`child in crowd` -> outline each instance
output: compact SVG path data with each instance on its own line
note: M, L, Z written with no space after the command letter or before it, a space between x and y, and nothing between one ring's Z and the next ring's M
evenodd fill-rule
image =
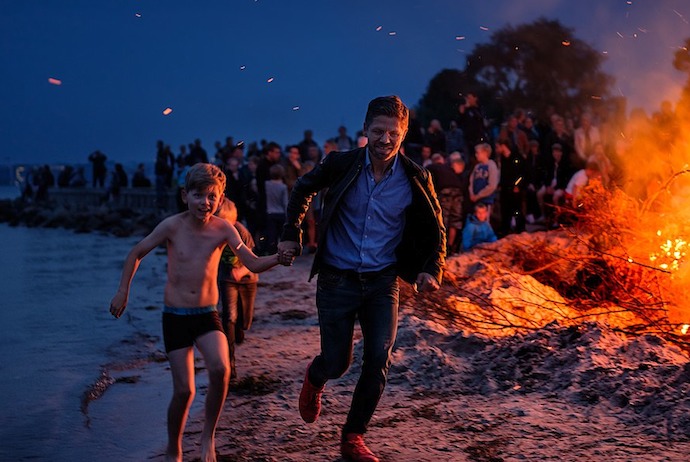
M499 171L497 165L490 157L492 153L492 147L487 143L479 143L475 148L476 163L470 175L469 184L469 196L470 200L473 204L480 202L487 205L488 214L490 217L495 198L497 189L499 182Z
M244 331L249 329L252 323L259 276L248 269L227 245L222 252L219 269L219 286L222 309L221 316L227 339L232 380L237 377L235 355L235 345L244 342ZM225 197L216 214L217 216L226 220L236 228L242 240L247 248L253 249L255 244L251 234L246 227L237 221L237 209L234 203Z
M582 193L582 191L592 179L601 179L601 173L599 165L595 160L589 160L586 164L585 168L578 171L572 176L565 189L565 205L573 208L577 208L577 203Z
M218 167L205 163L196 163L187 174L182 199L187 206L187 210L164 219L152 232L132 248L126 258L118 290L110 303L110 313L118 319L126 309L132 279L142 259L157 246L166 243L168 257L167 280L164 293L163 336L173 379L173 394L168 410L168 444L166 458L171 461L182 461L182 442L183 430L195 392L193 346L197 347L203 356L209 377L205 409L205 422L201 437L201 461L215 461L215 430L226 396L230 372L226 339L216 308L218 301L218 269L222 250L227 245L252 272L262 272L280 263L290 265L291 257L274 255L258 257L243 243L235 227L214 214L222 199L226 181L225 176Z
M477 202L474 207L474 214L468 215L462 234L462 250L467 251L479 244L486 243L495 242L497 237L489 222L489 216L488 207L485 203Z

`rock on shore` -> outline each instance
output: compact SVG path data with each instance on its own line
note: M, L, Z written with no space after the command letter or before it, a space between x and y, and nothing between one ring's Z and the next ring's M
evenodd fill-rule
M7 223L11 226L21 226L71 229L79 233L99 232L121 237L136 235L144 236L149 233L166 214L162 213L141 213L129 208L119 208L106 205L74 208L67 205L60 205L51 202L39 203L22 201L20 198L12 200L0 200L0 223Z

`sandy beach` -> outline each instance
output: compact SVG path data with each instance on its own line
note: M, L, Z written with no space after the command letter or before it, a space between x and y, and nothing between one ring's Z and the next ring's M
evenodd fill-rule
M544 320L543 327L493 336L449 326L430 315L429 307L438 306L458 289L447 283L433 296L414 295L407 284L402 286L400 325L388 385L366 436L371 449L385 462L448 461L686 461L690 452L690 364L686 351L653 334L627 336L601 322L563 323ZM107 313L107 303L116 287L125 253L138 238L118 238L97 234L83 235L64 230L4 227L4 252L14 264L3 267L5 297L2 374L0 384L8 399L2 413L0 460L90 460L121 461L162 460L166 442L165 417L172 383L162 344L160 319L166 263L165 250L157 249L144 260L134 280L128 312L118 321ZM292 267L277 267L261 275L254 324L237 351L238 382L232 384L217 432L218 461L340 461L338 442L360 367L361 337L356 329L353 366L343 378L327 383L322 416L314 425L301 421L296 404L307 362L320 350L314 294L317 283L307 281L312 256L301 256ZM551 290L489 258L504 258L513 240L537 238L527 234L494 243L484 254L473 252L448 259L447 276L495 300L519 299L524 286L555 298ZM199 460L206 376L203 361L197 358L197 393L185 434L185 461ZM537 320L543 313L535 311L530 315Z
M417 316L414 297L402 301L399 334L387 388L366 437L371 449L384 461L580 461L686 461L690 452L690 404L685 395L689 390L690 367L686 354L656 336L626 337L594 322L570 328L553 323L534 332L497 339L451 329ZM298 415L297 400L306 364L319 350L318 328L313 297L316 281L307 282L312 257L300 257L292 268L277 267L261 276L254 324L237 352L238 382L232 385L217 432L218 461L339 461L339 433L349 407L351 394L359 371L360 343L356 343L354 365L343 378L327 383L322 416L315 424L305 424ZM152 413L150 435L162 435L164 408L170 386L165 363L150 363L141 370L148 384L158 381L160 395L145 397L150 406L126 414L108 404L138 395L152 387L124 382L114 383L90 410L94 421L114 416L121 426ZM184 436L185 461L199 460L205 375L202 360L197 360L198 395ZM164 444L151 455L151 460L163 460Z

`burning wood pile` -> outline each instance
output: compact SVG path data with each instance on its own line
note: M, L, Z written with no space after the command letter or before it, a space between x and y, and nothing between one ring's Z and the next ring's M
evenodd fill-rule
M645 201L636 200L619 189L606 190L597 182L588 186L575 210L569 211L570 225L557 230L513 235L447 260L445 282L440 291L423 297L407 298L404 303L424 316L446 324L494 336L504 336L539 329L554 321L566 326L595 321L627 333L654 333L689 347L690 341L684 339L690 324L690 306L685 293L690 287L690 272L686 260L690 222L674 211L673 195L661 197L689 172L685 169L675 174Z

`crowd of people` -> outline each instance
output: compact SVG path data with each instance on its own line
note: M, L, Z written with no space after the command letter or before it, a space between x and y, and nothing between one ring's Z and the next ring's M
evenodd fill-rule
M483 115L476 96L468 93L465 103L458 108L458 114L445 131L438 120L431 120L426 128L421 125L411 110L409 128L400 151L430 172L443 211L444 223L448 232L448 251L452 253L465 251L477 244L524 231L528 223L548 228L561 226L560 212L577 207L582 189L592 180L601 181L606 187L614 184L619 176L614 160L622 147L622 142L606 144L595 115L585 110L559 115L555 111L542 119L527 110L517 109L500 124L490 124ZM315 140L311 130L305 130L302 141L284 148L274 142L253 143L247 146L228 137L225 143L215 142L215 155L209 156L198 140L187 146L181 146L176 157L164 142L159 142L155 169L157 189L163 193L175 180L180 188L187 169L198 162L211 162L222 168L228 178L225 195L237 205L238 220L246 225L255 240L258 254L268 254L275 251L289 196L298 178L310 171L330 153L346 151L368 144L361 131L353 138L340 126L336 136L329 138L321 145ZM303 225L306 251L313 252L317 249L321 198L318 193L312 200Z
M428 169L432 175L448 232L448 249L450 253L466 250L481 242L490 242L506 235L525 231L527 224L541 224L544 228L560 227L577 207L583 188L593 181L600 181L606 188L618 183L621 174L616 165L625 148L623 139L607 143L609 133L598 125L606 123L588 110L574 110L561 115L554 110L540 118L528 110L517 109L498 124L489 124L482 114L476 95L468 94L465 103L459 106L457 120L452 120L446 133L437 120L432 120L426 130L411 121L406 147L406 154Z
M586 110L573 110L561 115L553 111L540 117L525 109L517 109L500 123L490 124L482 113L477 96L469 92L445 131L438 119L432 119L425 128L411 109L409 128L401 149L405 155L430 171L443 210L444 222L448 231L448 252L455 253L511 233L524 231L527 224L541 224L546 228L559 226L558 210L576 206L578 196L589 181L596 178L607 186L616 181L615 159L622 149L622 141L607 143L598 117ZM236 204L238 221L245 225L255 240L259 255L275 252L289 195L298 178L310 170L332 151L346 151L366 145L367 141L360 130L353 138L343 125L322 144L317 143L311 130L305 130L301 141L285 148L274 142L236 143L232 137L214 143L215 152L209 156L200 139L180 146L176 153L162 140L157 142L153 181L147 177L145 165L141 162L130 178L119 162L109 174L106 166L107 156L98 149L87 157L92 166L91 186L104 189L103 200L117 201L123 188L155 188L159 209L165 210L169 191L175 191L179 210L184 210L184 205L179 197L187 170L197 162L212 163L220 167L227 176L226 197ZM85 187L88 183L83 168L67 166L60 172L56 181L49 167L45 166L34 170L26 182L24 196L45 199L49 187ZM306 250L313 253L317 247L320 198L318 194L311 203L304 224ZM477 204L485 204L487 213L476 213ZM479 221L483 231L477 232Z

